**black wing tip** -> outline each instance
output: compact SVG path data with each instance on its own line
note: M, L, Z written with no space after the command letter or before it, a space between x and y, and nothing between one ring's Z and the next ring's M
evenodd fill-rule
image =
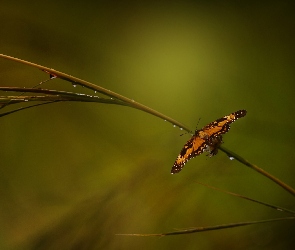
M247 110L241 109L243 110L240 110L236 112L238 116L239 114L239 117L243 117L247 114Z
M172 175L178 173L179 171L175 169L172 169L171 172Z
M179 173L182 169L183 168L178 168L174 166L173 167L171 170L171 174L175 174Z
M247 112L247 110L239 110L233 113L235 116L235 120L240 118L246 116Z

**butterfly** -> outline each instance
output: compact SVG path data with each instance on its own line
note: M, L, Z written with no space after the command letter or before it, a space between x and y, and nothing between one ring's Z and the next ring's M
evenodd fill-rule
M240 118L245 116L247 112L246 110L239 110L239 111L232 113L214 121L208 124L201 129L200 130L196 130L194 134L186 143L175 161L170 174L174 174L180 172L186 163L186 162L195 157L201 154L205 151L209 152L209 157L213 156L217 154L219 145L222 143L222 135L228 132L230 128L230 124Z

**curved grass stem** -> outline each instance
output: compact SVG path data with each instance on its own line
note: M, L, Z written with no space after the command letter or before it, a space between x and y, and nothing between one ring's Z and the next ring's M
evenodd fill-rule
M268 178L283 188L287 191L294 196L295 196L295 190L291 187L274 176L262 169L246 160L237 154L221 146L218 148L229 156L232 157L241 163L247 166L261 174Z
M43 100L55 102L58 101L93 101L109 103L123 105L127 106L146 112L162 119L190 133L191 131L188 127L181 123L163 114L144 105L126 97L109 90L86 81L72 76L47 67L9 56L0 54L0 58L6 59L39 69L48 74L52 77L56 77L64 80L70 82L75 85L80 85L92 90L100 93L107 96L115 99L116 100L99 98L95 99L90 99L90 97L68 92L56 91L59 93L54 93L54 91L50 90L29 89L28 92L39 92L43 93L60 95L60 97L54 100L48 97ZM238 161L270 179L290 193L295 196L295 190L283 182L262 169L253 164L252 164L240 156L221 146L218 148L229 156L233 157ZM25 93L26 89L20 88L19 87L18 90ZM58 99L62 97L66 99ZM17 88L13 89L16 90Z
M245 226L256 224L266 223L271 222L289 220L294 220L295 218L295 217L285 217L281 218L278 218L265 220L253 221L242 222L226 224L204 227L194 227L192 228L179 230L171 232L155 234L118 234L116 235L129 236L142 236L140 237L147 236L154 236L158 237L176 235L188 234L202 232L208 231L225 229L230 228Z
M80 85L92 90L113 98L120 100L128 104L128 106L132 107L151 114L164 120L186 131L190 132L189 128L183 124L163 114L144 105L126 97L114 92L81 79L72 76L58 71L50 68L46 67L33 63L6 55L0 54L0 58L8 59L9 60L27 65L36 68L53 76L64 80L70 82L74 85Z

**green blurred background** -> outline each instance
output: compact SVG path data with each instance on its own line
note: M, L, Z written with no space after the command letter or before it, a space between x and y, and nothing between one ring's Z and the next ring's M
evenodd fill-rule
M235 161L230 161L222 152L210 159L203 155L189 162L181 173L170 176L170 170L176 157L190 135L178 136L183 132L158 118L134 109L111 105L76 103L59 103L27 110L1 118L0 183L0 249L289 249L295 246L295 227L293 221L280 222L187 235L160 238L117 236L121 233L158 233L196 226L211 226L226 223L282 217L286 214L205 188L193 181L198 181L291 209L295 209L294 197L267 179ZM247 116L233 124L230 132L224 136L225 146L294 187L295 173L294 141L295 31L294 1L227 2L219 1L120 1L4 1L0 9L0 53L16 57L56 69L99 85L140 102L185 124L194 129L200 117L199 127L239 109L247 109ZM23 65L0 58L0 85L32 87L49 76ZM74 88L68 83L58 79L44 84L45 88L92 93L80 87Z

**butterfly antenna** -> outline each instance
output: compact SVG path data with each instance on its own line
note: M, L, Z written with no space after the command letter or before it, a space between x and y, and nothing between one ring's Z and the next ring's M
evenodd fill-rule
M191 132L186 132L186 133L179 135L181 136L189 133L192 134L193 134L193 131L189 131ZM195 131L196 130L197 130L198 125L201 118L199 118L197 123Z
M189 133L192 134L194 133L191 131L189 132L187 132L180 135L181 136L182 136ZM199 118L196 126L196 131L197 129L198 125L201 118Z
M197 130L199 122L200 122L201 118L199 118L196 126L196 130Z

